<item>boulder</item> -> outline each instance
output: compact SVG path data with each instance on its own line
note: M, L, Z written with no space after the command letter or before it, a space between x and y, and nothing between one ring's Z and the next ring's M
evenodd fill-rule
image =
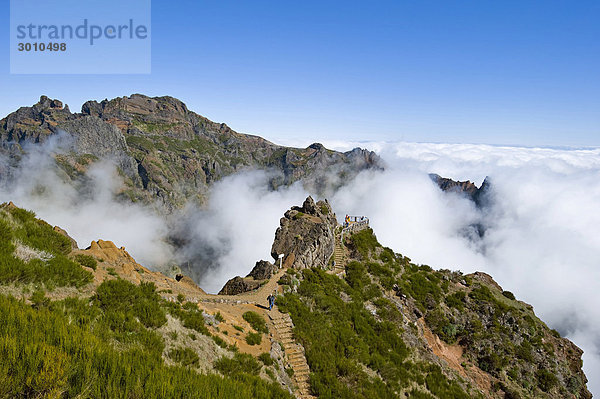
M263 280L270 279L272 275L276 273L278 267L268 261L262 260L257 262L252 270L247 277L251 277L255 280Z
M220 295L235 295L246 292L254 290L258 288L262 285L262 282L254 280L248 278L244 278L237 276L232 279L230 279L218 293Z

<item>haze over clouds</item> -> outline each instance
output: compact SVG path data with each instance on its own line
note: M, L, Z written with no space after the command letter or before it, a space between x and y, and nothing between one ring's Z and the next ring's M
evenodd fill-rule
M466 272L487 271L505 289L514 292L518 298L532 304L540 317L585 350L584 365L591 392L600 392L600 236L600 149L559 149L502 147L483 145L395 143L359 143L377 151L387 163L386 172L364 172L335 193L330 200L340 219L345 213L369 216L379 241L419 263ZM261 171L245 172L226 178L214 185L207 207L203 209L190 205L178 214L163 218L144 206L120 202L114 198L122 183L110 161L99 162L90 169L78 192L50 167L54 161L51 155L70 145L63 139L32 147L21 168L13 171L17 183L0 188L0 201L12 201L20 206L34 210L40 217L63 227L84 247L97 238L108 239L127 249L139 262L149 266L160 266L171 261L193 261L186 270L209 292L217 292L230 277L247 274L258 259L270 259L270 249L280 217L293 205L300 205L307 194L300 184L274 191L268 189L270 173ZM458 180L473 180L479 185L489 175L492 183L488 206L480 209L464 197L441 192L426 175L431 172ZM487 227L483 239L474 234L472 226L478 222ZM341 150L350 150L354 143L325 143ZM177 250L166 242L173 237L182 240ZM6 163L0 159L0 169L7 170Z

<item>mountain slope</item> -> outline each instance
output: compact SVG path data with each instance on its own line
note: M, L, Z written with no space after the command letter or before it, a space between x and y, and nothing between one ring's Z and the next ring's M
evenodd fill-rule
M370 228L344 234L344 265L335 265L311 254L311 250L334 259L330 233L339 241L341 231L327 201L314 202L309 196L302 206L287 211L275 236L273 257L284 250L283 271L268 262L258 262L248 278L261 283L238 295L208 295L182 275L172 279L138 265L124 250L107 241L95 241L85 250L78 249L64 231L35 218L33 214L6 203L0 207L0 353L4 359L0 367L0 397L73 397L83 394L93 397L237 397L285 398L292 392L298 397L347 398L591 398L581 364L581 350L537 319L531 306L517 300L484 273L465 274L413 264L410 259L380 245ZM278 293L276 309L269 311L265 307L267 294ZM291 378L296 370L303 373L302 378Z
M56 159L59 167L75 182L92 163L101 158L110 158L117 164L127 186L121 195L134 201L159 202L168 210L180 207L189 199L203 204L210 185L226 176L244 169L262 169L274 172L270 182L273 188L301 180L308 191L323 194L337 187L363 169L383 169L382 161L373 152L357 149L344 153L328 150L318 143L304 149L279 146L259 137L235 132L226 125L213 122L187 109L185 104L172 97L149 97L135 93L134 95L100 102L88 101L82 107L81 113L73 113L58 100L52 100L44 96L33 107L23 107L0 120L0 151L9 155L14 167L28 146L43 143L61 131L66 132L66 151Z

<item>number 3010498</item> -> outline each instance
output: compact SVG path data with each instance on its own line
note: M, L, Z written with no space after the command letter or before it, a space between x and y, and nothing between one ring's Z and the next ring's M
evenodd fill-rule
M66 51L67 48L66 43L36 43L38 42L30 43L18 43L18 51L27 51L25 52L34 51Z

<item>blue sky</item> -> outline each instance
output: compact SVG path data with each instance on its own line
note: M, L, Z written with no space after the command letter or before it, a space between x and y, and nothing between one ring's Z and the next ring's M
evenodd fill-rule
M9 75L8 0L3 0L6 11L0 17L3 24L0 52L7 55L0 60L0 112L2 116L21 106L34 104L42 93L63 100L76 112L87 99L100 100L139 92L149 95L171 95L184 101L189 108L215 121L226 123L237 131L261 135L274 140L304 139L317 140L373 140L561 146L599 146L600 138L600 1L458 1L387 1L365 2L343 1L266 2L152 1L152 74L141 75Z

